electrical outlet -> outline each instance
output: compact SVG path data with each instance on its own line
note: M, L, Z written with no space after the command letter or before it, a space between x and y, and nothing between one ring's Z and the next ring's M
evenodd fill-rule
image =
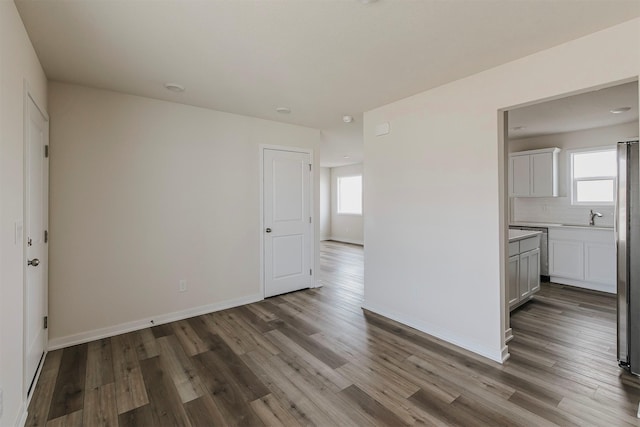
M187 281L183 279L179 281L179 292L186 292L187 290Z

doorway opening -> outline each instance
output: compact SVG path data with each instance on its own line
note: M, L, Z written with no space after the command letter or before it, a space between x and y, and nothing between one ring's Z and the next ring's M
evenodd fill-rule
M331 167L321 167L320 174L320 233L321 237L320 258L320 275L318 281L320 285L336 283L336 278L331 276L335 273L344 273L344 280L339 280L343 285L359 293L361 300L364 291L363 286L364 213L363 190L363 163Z
M363 184L364 180L363 171L363 163L331 167L321 167L320 180L321 240L328 240L364 246L364 234L363 230L364 222Z
M507 272L505 294L505 339L512 357L543 361L559 375L586 375L598 365L599 374L618 379L619 371L616 361L617 328L615 215L617 168L615 151L618 142L638 137L638 80L505 111L504 141L506 226L505 235L510 235L507 247Z

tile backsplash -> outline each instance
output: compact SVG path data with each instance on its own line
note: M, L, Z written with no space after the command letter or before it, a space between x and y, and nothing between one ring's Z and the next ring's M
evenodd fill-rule
M614 206L572 206L570 198L566 197L556 197L554 198L510 198L510 208L511 222L533 222L554 223L578 225L588 225L590 217L589 213L591 209L602 214L603 218L595 218L595 224L599 226L606 226L613 227L614 223Z

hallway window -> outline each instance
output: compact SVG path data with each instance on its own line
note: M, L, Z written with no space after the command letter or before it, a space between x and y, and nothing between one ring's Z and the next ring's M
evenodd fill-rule
M362 175L357 176L339 177L337 180L337 214L349 214L362 215Z

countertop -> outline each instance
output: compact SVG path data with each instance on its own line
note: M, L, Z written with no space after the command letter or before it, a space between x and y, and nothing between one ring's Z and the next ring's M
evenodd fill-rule
M613 227L603 226L590 226L586 224L568 224L548 223L526 222L513 222L508 225L513 226L538 227L547 228L579 228L601 230L609 230L613 231Z
M542 234L542 232L541 231L519 230L510 229L509 232L509 243L521 240L538 235Z

